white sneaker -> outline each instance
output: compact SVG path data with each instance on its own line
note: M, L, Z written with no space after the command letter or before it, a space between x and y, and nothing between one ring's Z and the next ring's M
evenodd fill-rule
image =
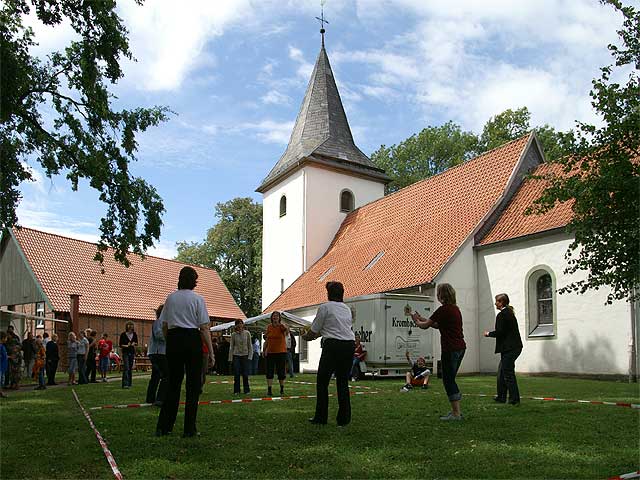
M405 393L410 391L410 389L406 387L408 386L404 386L400 389L400 393L401 392Z
M450 411L447 415L443 416L440 417L440 420L445 421L460 421L464 418L462 414L458 416L453 415L452 411L451 413Z

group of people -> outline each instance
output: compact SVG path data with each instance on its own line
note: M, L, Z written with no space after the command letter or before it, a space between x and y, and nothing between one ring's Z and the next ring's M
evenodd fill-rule
M147 402L161 407L155 434L161 437L172 432L176 419L182 383L186 373L186 402L183 437L197 436L196 420L199 396L203 389L205 368L216 363L216 354L209 330L209 317L204 298L193 291L197 283L198 274L192 267L184 267L179 274L178 287L157 310L148 347L148 354L152 364L152 373L147 392ZM351 310L344 302L344 286L339 282L330 281L326 285L328 301L320 306L312 323L302 336L307 342L322 337L322 352L317 373L315 415L308 420L314 424L326 424L328 420L328 386L331 379L335 375L338 400L337 425L344 427L352 421L348 382L350 378L359 376L359 366L366 356L366 350L353 331ZM440 420L463 420L460 403L462 395L455 380L466 351L461 313L456 302L456 292L450 284L442 283L437 286L437 298L441 305L428 319L415 312L410 314L417 328L434 328L440 332L442 381L452 410ZM21 361L39 381L39 388L44 388L44 373L45 369L50 383L54 385L58 359L57 335L47 338L28 336L23 343L10 325L6 332L0 332L0 370L2 384L15 389L20 381ZM495 352L501 355L497 378L496 402L519 405L520 397L515 372L515 362L523 349L516 318L506 293L495 296L495 306L499 310L494 331L484 331L484 336L496 338ZM106 381L109 358L113 345L106 332L98 342L95 330L88 329L77 336L71 331L67 344L69 384L95 382L96 369L95 360L97 350L102 381ZM292 376L291 354L295 339L279 311L273 311L264 335L265 340L262 351L265 361L268 396L272 396L273 380L277 374L280 396L284 394L287 362ZM230 338L227 360L232 364L234 378L234 395L241 392L250 393L249 375L256 373L256 360L260 355L260 342L247 331L242 320L237 320ZM138 341L132 322L128 322L119 342L124 361L122 388L131 388L131 373ZM402 391L409 391L415 387L428 388L430 375L424 358L420 357L413 361L407 350L406 357L411 368Z
M48 333L34 336L30 331L22 342L14 330L14 325L9 325L6 332L0 332L0 386L5 389L19 389L23 375L38 382L37 390L45 389L45 370L49 381L55 373L59 359L57 345L58 337L55 333L50 338ZM4 392L0 396L5 397Z

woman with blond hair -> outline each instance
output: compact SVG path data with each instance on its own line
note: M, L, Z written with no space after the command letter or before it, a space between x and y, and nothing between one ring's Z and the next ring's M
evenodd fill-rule
M124 361L124 365L122 379L122 388L131 388L132 384L132 370L135 357L136 347L138 343L138 338L136 333L134 330L134 324L132 321L128 321L125 325L125 332L121 333L119 341L122 356Z
M499 312L496 317L495 330L490 332L484 330L484 337L492 337L496 339L495 353L500 353L501 357L498 369L497 378L497 395L493 400L499 403L507 403L507 396L510 404L516 406L520 405L520 396L515 373L515 362L521 353L523 346L521 339L517 321L513 309L509 304L509 298L507 294L503 293L495 296L495 305Z
M423 318L418 312L414 312L411 316L416 325L420 328L425 329L432 327L440 330L441 342L441 363L443 383L452 409L447 415L439 417L442 421L462 420L463 418L460 408L461 393L456 382L456 376L466 350L466 344L464 340L462 316L456 302L456 293L453 287L447 283L442 283L437 286L437 299L442 305L427 319Z

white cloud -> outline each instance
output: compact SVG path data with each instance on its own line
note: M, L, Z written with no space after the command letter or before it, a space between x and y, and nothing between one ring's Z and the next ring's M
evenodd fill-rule
M297 76L307 81L310 77L313 71L314 65L310 63L305 60L303 52L299 49L293 46L289 46L289 58L298 64L297 72Z
M187 74L196 66L214 66L216 61L213 54L205 55L204 48L208 42L224 33L225 29L253 14L250 0L219 0L214 2L207 0L192 0L187 7L182 3L169 0L156 0L146 3L141 7L132 2L125 2L119 7L119 11L130 32L130 43L133 54L139 61L128 66L128 77L146 90L171 90L179 87Z
M289 139L294 125L294 121L280 122L269 120L264 120L259 122L253 123L249 122L241 124L236 128L240 131L247 130L256 132L256 137L265 143L288 144Z
M261 97L261 101L265 104L282 105L288 105L293 101L290 97L275 90L271 90Z
M341 51L331 57L334 61L364 63L368 69L369 83L361 91L370 96L395 94L412 96L421 107L427 119L436 115L451 118L477 131L489 117L507 108L528 107L532 114L532 125L547 123L561 129L573 128L575 119L595 122L588 95L591 79L599 74L598 67L612 61L605 45L616 40L615 30L619 27L621 18L613 9L588 0L541 0L537 2L513 2L506 0L491 0L480 2L473 0L356 0L358 16L364 22L385 21L390 12L400 11L404 15L410 14L414 25L388 40L384 47L369 50Z

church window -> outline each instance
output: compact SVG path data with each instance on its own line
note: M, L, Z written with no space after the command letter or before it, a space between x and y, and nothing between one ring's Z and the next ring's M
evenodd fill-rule
M555 282L552 271L544 267L538 267L529 275L527 283L527 297L528 301L527 312L527 329L529 337L555 337L556 325L555 298Z
M279 212L279 216L282 217L286 215L287 205L286 195L282 195L282 197L280 199Z
M340 211L347 213L353 211L355 207L355 203L354 196L352 192L348 190L343 190L340 195Z

